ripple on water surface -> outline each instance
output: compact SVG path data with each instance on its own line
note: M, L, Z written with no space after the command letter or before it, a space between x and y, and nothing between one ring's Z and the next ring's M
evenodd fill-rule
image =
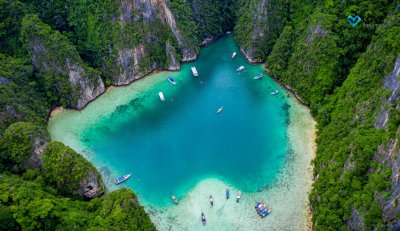
M159 228L163 230L171 228L192 230L199 225L199 214L202 210L208 213L210 221L207 227L218 230L244 229L248 223L258 222L261 228L268 224L261 222L253 207L255 199L261 196L268 200L276 189L280 188L283 181L290 190L293 179L287 175L294 171L298 157L290 139L298 130L294 129L291 133L289 128L293 119L293 110L306 111L297 104L271 79L254 80L253 76L261 72L263 67L248 65L242 57L231 58L232 52L238 50L232 38L227 37L202 50L199 58L196 62L183 65L180 72L164 72L147 77L127 87L112 89L81 111L63 111L52 118L49 124L49 130L53 139L59 140L85 155L101 170L105 179L109 182L117 175L128 173L134 174L123 186L131 188L137 193ZM240 189L246 196L242 203L238 204L223 199L225 187L230 187L233 194ZM304 223L305 208L307 195L301 193L296 197L297 205L302 205L295 214L300 223ZM183 198L179 206L173 206L169 196L172 192L179 198ZM208 208L208 197L210 193L214 194L217 206L213 209ZM307 158L303 157L304 178L309 179ZM199 72L199 77L193 78L190 69L194 65ZM307 131L312 131L312 120L306 112L302 117L311 122ZM172 85L167 81L167 76L173 76L178 84ZM167 101L161 102L158 97L159 90L164 93ZM277 95L268 94L275 89L280 89L281 93ZM236 68L243 65L247 68L237 74ZM221 106L225 108L219 115L215 111ZM271 213L269 224L273 224L274 217ZM298 201L298 196L305 197ZM277 200L275 206L279 207Z

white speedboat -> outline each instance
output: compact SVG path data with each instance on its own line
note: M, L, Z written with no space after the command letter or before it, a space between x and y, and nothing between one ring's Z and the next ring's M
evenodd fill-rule
M223 107L222 105L219 109L218 107L217 114L218 114L222 112L223 108Z
M232 57L232 59L235 58L236 54L236 52L233 52Z
M172 199L175 204L178 204L178 201L176 197L172 194L170 194L171 199Z
M274 95L275 95L279 93L279 91L277 90L275 90L269 94Z
M195 67L191 67L192 72L195 77L199 76L198 75L197 69Z
M165 101L165 98L162 92L159 92L159 96L161 101Z
M256 79L260 79L264 76L261 74L257 74L259 75L254 76L255 81Z
M121 176L115 179L114 182L116 185L117 185L127 180L131 175L132 174L126 174L128 175Z
M236 71L241 71L245 69L245 67L243 66L241 66L237 68Z

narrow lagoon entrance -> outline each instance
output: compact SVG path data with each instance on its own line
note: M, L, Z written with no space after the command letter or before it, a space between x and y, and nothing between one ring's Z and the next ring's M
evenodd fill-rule
M307 185L311 175L308 170L310 154L297 159L295 148L291 138L300 131L293 128L295 118L301 114L303 119L297 123L309 127L301 129L306 136L296 141L304 139L304 150L309 150L307 139L312 136L313 122L306 110L299 105L276 83L264 74L264 78L255 80L254 76L263 72L262 67L247 64L243 57L239 55L232 59L232 52L240 52L232 37L226 37L203 49L197 61L182 65L182 70L178 72L164 72L152 75L136 82L127 87L111 89L81 111L73 111L65 110L52 117L49 123L49 130L53 139L61 141L84 155L102 172L104 178L110 189L116 188L112 184L112 179L120 175L132 173L132 177L119 187L128 187L134 190L160 230L201 229L200 212L204 211L208 217L208 229L221 230L244 229L253 222L261 222L254 208L255 200L262 196L271 206L274 212L254 228L262 230L269 225L274 224L274 213L279 215L279 195L272 196L284 181L288 189L297 184L288 175L292 174L296 167L302 169ZM298 207L297 216L305 216L307 186L300 195L295 195ZM178 206L174 206L169 193L175 194L182 201ZM238 190L243 192L243 200L238 204L233 200ZM231 198L229 202L224 198L226 186L231 189ZM215 207L210 209L208 199L211 193L215 198ZM199 73L198 77L192 76L191 66L195 66ZM160 101L158 92L163 92L166 101ZM171 75L176 81L175 86L167 80ZM279 94L271 95L272 90L280 90ZM217 108L224 107L222 112L217 115ZM241 71L235 71L240 66L246 67ZM301 168L298 161L303 160ZM312 123L303 124L304 120Z

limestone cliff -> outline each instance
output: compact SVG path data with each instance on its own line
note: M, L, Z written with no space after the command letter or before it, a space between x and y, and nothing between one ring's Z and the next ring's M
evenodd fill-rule
M51 185L64 195L78 195L84 198L90 199L101 195L104 193L105 187L100 174L93 165L73 150L59 142L51 141L46 147L43 157L43 164L42 171L46 182Z
M23 19L23 26L22 30L23 38L30 54L32 60L32 64L39 73L40 77L46 79L50 84L45 87L48 92L54 98L55 102L61 102L62 106L74 107L80 109L103 92L105 88L98 72L84 64L74 46L72 46L66 38L57 31L53 31L49 26L41 22L39 18L35 15L26 15Z
M190 61L196 59L198 50L197 48L186 40L188 36L182 32L165 0L122 0L120 1L103 3L101 2L90 2L89 6L76 7L71 7L70 12L70 23L78 28L77 31L84 40L82 41L88 51L94 52L94 60L100 67L104 79L109 80L112 85L126 85L137 79L142 77L156 69L179 70L181 61ZM89 12L82 18L82 8ZM94 14L90 11L92 8L97 9ZM77 5L82 4L78 1L75 1ZM89 20L92 24L87 24Z
M40 169L43 163L42 158L44 150L46 146L50 139L47 131L36 125L28 122L19 122L11 125L7 128L3 135L3 137L0 141L0 159L4 162L8 163L8 167L10 171L15 172L22 172L28 169Z
M240 5L237 23L235 27L235 36L243 54L249 62L256 63L262 62L271 50L274 43L283 29L286 22L286 18L288 10L287 5L284 1L268 0L240 0Z

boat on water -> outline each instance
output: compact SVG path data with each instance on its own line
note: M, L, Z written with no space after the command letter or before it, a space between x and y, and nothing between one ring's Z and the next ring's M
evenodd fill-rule
M217 114L218 114L222 112L223 108L223 107L222 105L219 109L218 107Z
M172 199L175 204L178 204L178 201L176 197L172 194L170 194L171 199Z
M272 91L270 94L273 95L278 94L280 92L277 90Z
M235 57L237 53L235 52L233 52L232 57L232 59L235 58Z
M257 79L259 79L263 78L263 75L261 73L255 76L254 77L255 81Z
M204 226L206 223L206 219L204 214L202 211L201 215L201 219Z
M213 198L211 194L209 198L211 206L213 206Z
M231 31L227 31L226 34L231 34Z
M165 98L162 92L159 92L159 96L161 101L165 101Z
M239 191L236 198L237 198L237 202L238 204L241 198L241 192Z
M271 209L265 204L263 200L258 200L260 201L256 201L256 203L255 207L257 211L257 213L261 216L259 217L263 218L270 214L271 213Z
M198 75L197 69L195 67L191 67L192 72L195 77L199 76Z
M243 66L241 66L237 68L236 71L241 71L245 69L245 67Z
M226 188L226 199L229 199L230 195L230 192L228 188Z
M127 180L131 175L132 174L126 174L128 175L124 175L119 177L114 180L114 183L117 185Z
M177 82L173 79L172 75L171 77L168 77L168 80L170 83L175 85L176 83Z

